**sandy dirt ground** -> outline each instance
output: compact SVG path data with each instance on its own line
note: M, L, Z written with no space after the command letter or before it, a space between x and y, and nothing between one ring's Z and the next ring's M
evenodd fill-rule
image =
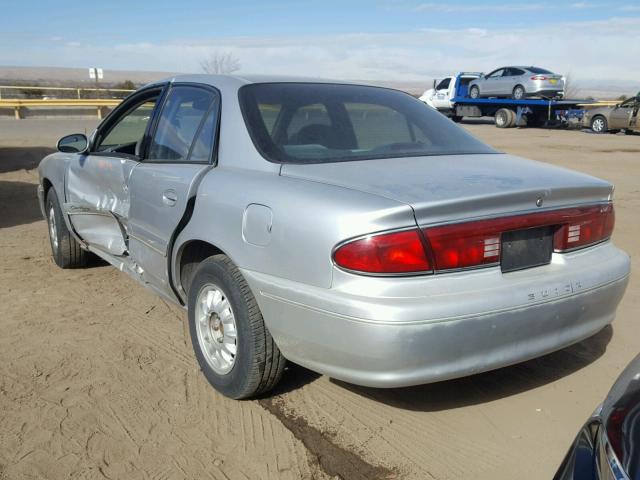
M550 479L579 428L602 399L621 370L640 350L637 312L640 308L640 286L633 276L612 328L606 329L582 343L534 361L463 379L404 389L380 390L351 386L292 365L273 398L239 402L226 399L212 389L199 372L189 341L184 311L167 304L112 267L97 263L86 270L59 270L51 259L45 222L41 218L35 196L37 174L34 168L62 134L93 129L94 120L0 119L0 479L60 478L203 479L321 479L328 478L477 479ZM638 268L640 224L640 136L609 135L598 136L576 131L500 130L485 124L471 124L464 127L500 150L594 174L616 184L617 227L613 240L631 255L634 269Z

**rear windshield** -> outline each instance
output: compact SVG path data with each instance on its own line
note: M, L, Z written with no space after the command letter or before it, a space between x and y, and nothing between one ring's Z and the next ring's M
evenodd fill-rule
M536 67L527 67L527 70L535 74L552 74L553 72L547 70L542 68Z
M441 114L405 93L383 88L334 84L294 83L249 84L241 89L239 97L248 130L257 148L268 161L283 163L317 163L412 156L497 153L496 151L479 141Z

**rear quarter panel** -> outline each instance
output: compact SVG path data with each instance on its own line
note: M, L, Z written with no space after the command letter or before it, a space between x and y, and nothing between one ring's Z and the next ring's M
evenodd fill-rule
M316 182L279 176L275 173L218 167L207 173L199 187L192 217L175 242L173 264L173 281L179 285L179 259L184 246L191 240L202 240L212 244L227 254L238 267L320 287L330 287L332 280L332 251L336 244L349 238L373 232L416 225L412 210L408 205L374 195ZM271 224L265 245L256 245L248 242L243 235L243 221L247 207L253 204L264 206L271 210Z

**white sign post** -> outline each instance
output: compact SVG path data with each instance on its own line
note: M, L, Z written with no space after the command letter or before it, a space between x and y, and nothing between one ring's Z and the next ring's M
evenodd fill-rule
M100 97L99 86L99 80L103 80L103 69L101 68L100 68L93 67L89 68L89 78L95 80L96 86L96 95L98 99Z

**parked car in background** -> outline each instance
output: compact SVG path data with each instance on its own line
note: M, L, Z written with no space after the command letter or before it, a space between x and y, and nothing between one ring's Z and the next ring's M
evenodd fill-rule
M594 132L599 134L609 132L614 133L620 131L625 131L625 133L631 133L634 131L640 131L640 123L638 119L640 107L640 95L630 98L614 106L604 106L591 109L587 109L583 118L583 126L590 129Z
M596 410L580 431L553 480L640 480L640 355L630 363L617 380L604 401Z
M148 85L127 97L98 127L89 140L80 133L60 139L57 152L40 162L38 196L48 225L53 258L61 268L82 267L91 251L153 290L187 309L193 348L203 374L216 389L232 398L244 398L270 390L282 376L286 359L347 382L378 387L407 386L468 375L529 359L565 347L596 333L611 322L627 285L630 261L610 240L614 226L613 185L594 177L497 152L409 94L385 88L280 77L186 75Z
M470 98L493 97L510 97L519 100L529 96L554 97L563 96L565 82L563 76L538 67L530 66L510 66L497 69L471 82L469 86L469 94Z

